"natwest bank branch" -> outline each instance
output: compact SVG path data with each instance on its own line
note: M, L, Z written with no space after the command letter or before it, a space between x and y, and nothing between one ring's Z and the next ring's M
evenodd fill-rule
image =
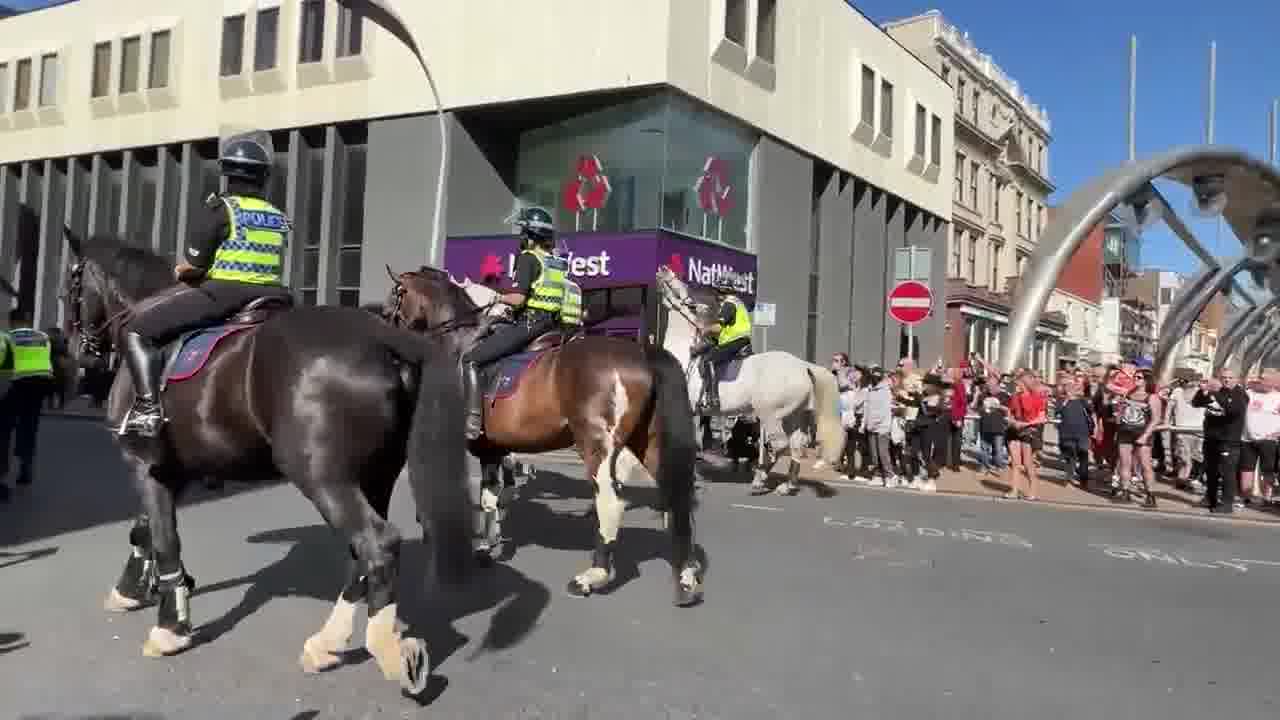
M692 286L709 286L726 275L735 279L748 306L753 306L757 279L757 263L755 255L662 230L651 230L621 233L589 232L560 234L560 244L569 260L570 274L583 289L588 319L606 317L610 319L590 327L589 333L640 339L648 333L650 312L656 309L655 275L659 266L668 265ZM446 245L445 268L456 277L466 277L473 281L506 284L511 280L519 242L515 236L452 237Z

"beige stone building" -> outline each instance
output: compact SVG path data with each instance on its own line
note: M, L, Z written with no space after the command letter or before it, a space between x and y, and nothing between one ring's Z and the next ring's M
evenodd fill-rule
M948 245L947 276L996 292L1003 292L1008 277L1021 273L1047 221L1047 198L1055 189L1049 178L1050 123L1047 112L1035 104L993 60L969 40L968 34L948 23L939 11L933 10L921 15L887 23L885 30L936 71L952 86L954 94L955 152L952 226Z

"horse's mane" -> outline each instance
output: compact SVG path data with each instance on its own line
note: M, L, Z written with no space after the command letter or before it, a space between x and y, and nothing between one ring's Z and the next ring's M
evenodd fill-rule
M434 302L448 304L456 313L476 309L475 305L463 287L456 283L447 271L429 266L422 266L416 271L405 275L406 284L411 286L414 291L428 298Z
M122 239L114 235L96 234L81 242L77 255L83 259L92 263L102 270L112 284L111 289L130 302L134 303L175 285L172 262L148 248L128 244Z

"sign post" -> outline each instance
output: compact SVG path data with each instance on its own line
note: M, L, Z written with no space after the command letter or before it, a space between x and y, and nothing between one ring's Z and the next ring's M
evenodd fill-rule
M776 304L757 301L755 305L753 316L753 324L761 329L761 338L762 344L761 351L767 351L767 340L768 328L776 325Z
M908 339L907 357L914 359L914 326L926 320L932 312L933 296L929 286L914 279L897 283L888 296L888 313L891 318L907 327Z

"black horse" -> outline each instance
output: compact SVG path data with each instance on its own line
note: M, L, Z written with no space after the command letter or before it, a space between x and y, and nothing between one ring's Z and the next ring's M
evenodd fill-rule
M326 521L348 539L356 566L323 628L305 641L300 661L305 671L316 672L337 666L352 634L357 605L366 603L369 619L365 645L388 679L398 679L408 693L422 693L430 670L424 641L403 635L396 618L400 533L386 519L394 483L407 460L414 499L435 543L437 573L446 581L461 581L471 561L472 516L467 481L462 405L451 362L420 336L393 328L363 310L339 307L254 308L254 302L227 326L177 341L171 352L162 399L170 424L156 441L120 440L120 445L142 498L142 512L129 535L132 551L120 580L106 598L108 611L131 611L158 599L158 620L142 649L152 657L179 653L194 642L188 599L194 583L181 564L175 509L178 496L193 477L286 478L313 502ZM69 230L65 233L75 258L65 277L66 333L80 355L104 355L134 309L176 290L169 260L111 237L94 237L83 243ZM108 403L108 420L117 426L134 397L128 373L118 373Z

